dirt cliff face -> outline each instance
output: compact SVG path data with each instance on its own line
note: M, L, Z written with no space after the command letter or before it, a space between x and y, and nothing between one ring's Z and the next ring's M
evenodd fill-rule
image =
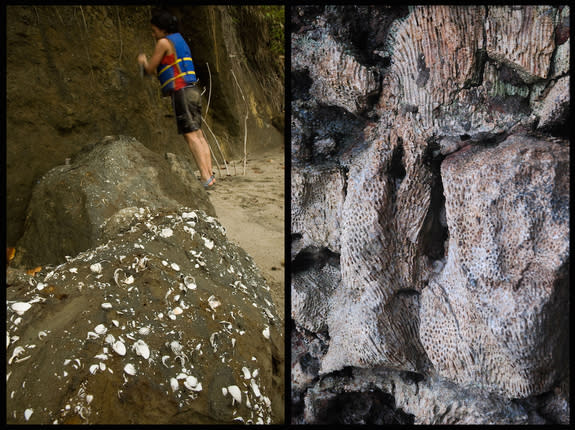
M390 423L407 421L417 423L509 423L564 422L568 420L567 311L569 252L568 168L569 64L568 7L524 6L302 7L291 8L292 84L292 317L294 322L292 360L294 422ZM355 391L358 407L352 414L338 407ZM390 417L373 416L372 405L383 402L390 411Z
M7 241L14 244L22 233L24 216L34 183L49 169L64 162L84 147L108 135L125 135L135 137L151 150L161 154L172 152L193 163L183 138L177 135L170 99L160 97L158 84L154 78L141 78L136 61L137 53L144 52L151 56L155 42L150 29L151 7L144 6L8 6L7 11ZM270 29L264 13L256 7L179 7L171 10L179 19L181 32L189 42L199 78L206 90L203 100L205 113L209 97L209 111L205 118L212 132L204 125L203 129L217 161L223 168L223 160L241 159L244 151L244 128L247 123L247 151L256 151L268 145L283 145L283 59L269 49Z

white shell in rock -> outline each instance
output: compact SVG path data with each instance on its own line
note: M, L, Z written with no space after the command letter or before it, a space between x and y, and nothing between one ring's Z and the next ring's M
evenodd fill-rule
M201 238L204 240L204 244L207 248L211 250L213 248L214 244L215 243L211 240L204 237Z
M269 326L266 326L264 330L262 332L263 336L267 339L271 338L270 337L270 333Z
M198 381L196 377L189 375L191 376L187 376L186 380L184 382L184 386L190 390L194 390L198 384Z
M244 378L247 380L251 378L251 375L249 369L245 367L242 367L242 370L244 374Z
M160 235L161 237L166 238L171 237L173 234L173 230L170 228L164 228L160 233Z
M101 273L102 269L102 265L100 263L97 263L90 265L90 270L95 273Z
M30 303L22 302L18 302L13 304L12 304L11 308L19 315L24 315L22 314L31 308L31 304Z
M112 308L112 304L107 302L104 303L102 303L101 306L103 309L110 309Z
M107 331L107 329L104 324L99 324L94 328L94 332L100 335L102 335L106 333Z
M94 396L90 394L86 395L86 400L87 404L90 404L93 400Z
M133 350L135 351L137 355L141 356L145 359L148 359L150 355L150 351L148 345L142 340L138 340L133 346Z
M150 327L146 326L147 327L141 327L138 331L139 334L142 335L146 335L150 334L151 330Z
M222 387L222 393L225 397L226 395L227 397L228 391L226 387Z
M10 344L10 336L8 332L6 332L6 347L7 349Z
M24 411L24 416L26 420L27 422L33 413L33 409L32 409L29 408Z
M199 392L202 391L203 387L202 389L202 384L201 382L196 385L196 386L192 388L192 392L193 391Z
M173 391L177 391L179 387L179 384L177 379L175 378L171 378L170 380L170 384Z
M239 403L241 403L241 392L238 386L234 385L227 387L228 392L232 395L233 399Z
M11 364L14 359L26 351L25 350L23 347L19 346L17 346L13 351L13 353L11 357L8 362L9 366Z
M99 369L99 365L98 364L94 364L89 367L89 370L91 374L95 374Z
M124 372L127 374L131 375L135 375L136 373L136 368L130 363L129 363L124 366Z
M179 355L182 351L183 348L181 344L177 341L172 341L170 344L172 351L175 355Z
M115 338L112 334L108 334L105 339L105 342L109 344L114 344L115 340Z
M254 379L253 379L249 382L251 383L251 387L255 395L255 396L259 398L261 395L258 385L256 384Z
M176 271L180 271L180 267L175 263L171 263L171 265L170 265L172 269Z
M126 348L123 342L119 341L116 341L113 345L112 347L115 352L122 356L126 354Z
M184 284L187 288L191 290L195 290L197 287L196 283L194 278L190 276L185 276L184 279Z
M183 313L183 311L181 307L178 306L176 307L172 310L173 315L174 314L175 315L179 315Z
M126 284L132 284L134 282L134 278L131 274L130 276L126 277L123 282Z
M214 310L219 306L221 305L221 302L214 297L213 295L208 298L208 303L210 307Z

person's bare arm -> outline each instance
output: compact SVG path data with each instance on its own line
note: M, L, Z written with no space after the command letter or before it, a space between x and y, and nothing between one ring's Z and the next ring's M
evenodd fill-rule
M145 72L150 75L156 74L156 70L162 59L171 48L170 43L167 39L163 38L157 41L153 55L148 62L145 54L139 54L138 58L138 62L143 65Z

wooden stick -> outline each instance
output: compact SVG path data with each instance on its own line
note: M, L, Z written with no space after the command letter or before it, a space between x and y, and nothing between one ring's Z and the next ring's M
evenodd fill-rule
M231 72L238 87L240 91L243 100L246 105L246 115L244 119L244 152L243 175L245 176L246 167L247 159L247 122L249 111L248 105L243 93L241 87L238 82L234 72L231 68Z

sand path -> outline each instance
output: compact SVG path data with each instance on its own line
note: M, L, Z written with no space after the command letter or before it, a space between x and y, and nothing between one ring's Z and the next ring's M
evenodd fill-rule
M219 220L226 229L228 238L244 249L254 260L271 288L271 294L280 317L285 321L284 309L285 285L284 275L285 249L285 187L285 175L284 152L283 148L257 154L249 155L244 175L242 162L236 162L234 167L228 166L229 176L221 164L221 175L217 173L217 187L208 193Z

